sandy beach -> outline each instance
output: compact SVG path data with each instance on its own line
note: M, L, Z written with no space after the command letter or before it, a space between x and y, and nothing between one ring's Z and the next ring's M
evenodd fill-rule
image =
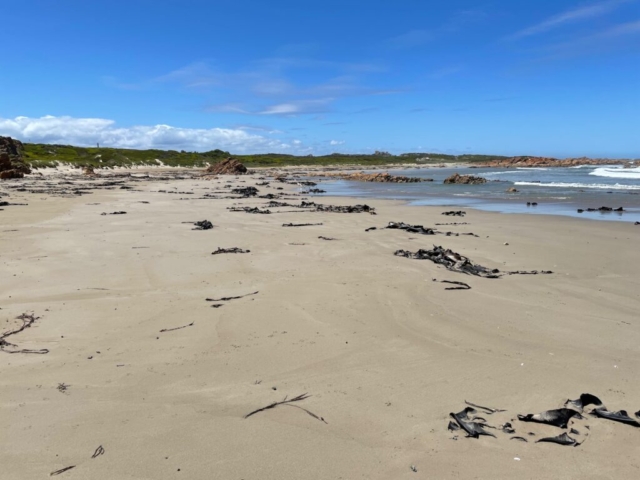
M257 175L136 182L129 188L97 189L92 194L59 196L13 190L1 200L29 205L6 206L0 213L0 332L20 327L19 314L38 316L33 326L5 339L16 349L49 350L46 354L0 352L1 479L37 479L71 466L59 479L222 479L251 480L316 479L635 479L640 477L640 429L587 414L572 425L580 447L535 442L566 431L553 426L519 421L516 416L558 408L585 392L598 396L610 411L627 410L632 419L640 408L640 272L639 225L540 215L509 215L468 210L465 217L443 217L443 207L410 207L396 201L365 199L378 215L308 211L290 207L270 208L270 215L230 211L228 207L265 207L266 198L205 198L203 194L262 184ZM455 273L431 262L394 256L395 250L431 249L434 244L449 248L486 267L509 271L552 270L552 275L513 275L490 279ZM496 437L465 438L463 430L449 431L450 413L465 409L467 401L506 412L480 412ZM327 205L355 205L363 199L299 196L300 186L267 180L259 194L281 194L279 201L295 204L304 198ZM393 220L466 235L422 235L384 228ZM254 410L306 393L309 398L244 417ZM443 280L467 282L471 290L450 290ZM250 252L211 255L218 248L237 247ZM211 220L212 230L193 230L194 221ZM499 429L509 421L522 442ZM322 225L283 228L285 223ZM108 174L81 182L104 181Z

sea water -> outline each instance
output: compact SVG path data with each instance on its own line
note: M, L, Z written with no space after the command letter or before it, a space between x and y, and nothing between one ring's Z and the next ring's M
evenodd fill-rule
M594 166L590 165L567 168L441 168L389 170L389 174L431 179L435 181L406 184L362 182L339 180L322 182L321 186L329 195L400 199L414 205L430 205L473 208L508 213L554 214L601 220L610 220L636 222L640 220L640 168L625 168L621 166ZM488 183L477 185L444 185L443 180L454 173L480 176L487 179ZM587 208L598 208L604 206L615 208L623 207L626 212L586 212ZM517 188L517 193L506 192L511 188ZM527 202L539 204L536 206L527 206ZM584 213L578 213L577 209L584 209Z

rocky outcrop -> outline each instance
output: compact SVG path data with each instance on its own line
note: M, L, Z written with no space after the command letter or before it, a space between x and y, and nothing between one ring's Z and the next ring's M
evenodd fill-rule
M388 183L417 183L425 181L434 181L431 179L424 179L415 177L397 176L391 175L387 172L377 173L369 173L362 172L346 174L347 173L338 172L340 173L327 173L326 176L337 177L345 180L369 182Z
M468 175L462 175L455 173L449 177L444 180L444 184L461 184L470 185L483 184L487 182L486 179L478 176Z
M0 137L0 179L21 178L26 174L32 173L30 169L23 161L23 156L24 148L21 142L13 139L10 137Z
M593 159L584 157L578 158L559 159L547 157L518 156L504 159L498 159L483 163L473 165L476 167L499 167L503 168L524 167L568 167L584 165L595 165L620 164L622 160L600 159Z
M205 169L206 175L241 175L247 173L247 169L241 162L234 158L228 158L220 162L210 166Z

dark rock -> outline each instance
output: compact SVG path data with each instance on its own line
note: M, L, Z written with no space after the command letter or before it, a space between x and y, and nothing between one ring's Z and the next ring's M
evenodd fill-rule
M463 184L470 185L483 184L487 182L487 180L483 178L478 176L468 175L461 175L456 173L444 180L444 184Z

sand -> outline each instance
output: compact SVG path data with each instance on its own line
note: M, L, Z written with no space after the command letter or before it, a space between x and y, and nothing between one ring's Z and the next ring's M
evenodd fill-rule
M465 218L441 216L441 207L408 207L398 202L366 199L379 215L302 212L254 215L226 210L231 205L263 206L263 199L203 200L157 192L161 189L202 193L223 184L198 179L137 185L136 191L114 189L72 199L24 193L9 198L30 205L6 207L0 214L0 325L3 332L20 324L15 317L29 311L40 317L35 326L7 339L21 348L50 350L46 355L0 353L1 479L47 478L51 472L73 465L60 479L416 479L420 478L541 479L634 479L640 476L640 429L588 416L580 425L582 444L576 448L534 442L539 438L563 433L555 427L512 421L518 435L529 436L528 444L511 440L507 434L471 439L447 430L450 412L462 411L466 401L508 410L485 418L494 427L522 415L560 407L566 399L588 392L599 396L610 410L640 410L640 272L639 227L623 222L603 222L538 215L506 215L468 210ZM552 270L554 274L483 279L451 272L430 262L394 257L396 249L429 248L435 243L452 249L485 266L507 270ZM421 224L469 222L440 230L476 233L479 237L422 236L395 230L381 230L390 220ZM311 396L298 404L325 420L326 424L296 408L281 406L243 419L252 410L305 393ZM432 279L466 281L473 289L453 292ZM260 293L212 307L205 299L255 293ZM210 255L218 246L250 249L248 254ZM209 219L215 229L195 232L187 222ZM357 204L357 199L314 198L318 203ZM288 223L319 223L323 226L282 228ZM256 183L255 177L246 177L240 187ZM123 209L127 215L100 215ZM105 454L90 458L100 445Z

